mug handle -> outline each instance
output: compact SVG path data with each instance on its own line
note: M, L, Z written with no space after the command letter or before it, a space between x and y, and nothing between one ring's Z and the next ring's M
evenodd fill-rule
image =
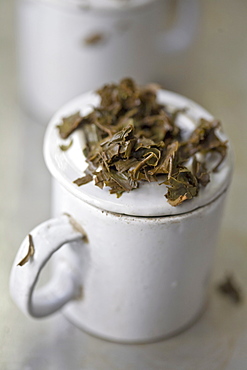
M82 288L80 285L80 281L79 277L66 262L60 262L56 268L55 277L46 285L35 292L35 287L42 270L53 254L65 244L76 241L80 241L84 244L85 234L79 224L70 216L66 214L56 218L48 220L32 230L28 237L25 238L18 251L11 271L10 280L10 293L12 298L23 313L38 318L47 316L57 311L70 301L80 297Z
M192 42L197 32L198 25L199 21L200 9L199 0L177 0L175 15L175 20L173 24L170 29L159 35L157 42L159 50L161 50L165 53L169 53L180 52L186 49Z

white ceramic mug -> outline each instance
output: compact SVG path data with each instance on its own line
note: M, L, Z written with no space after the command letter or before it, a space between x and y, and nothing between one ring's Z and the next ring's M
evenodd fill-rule
M193 200L185 202L177 207L170 206L164 197L165 189L156 183L144 183L137 189L118 198L110 194L107 189L100 189L92 183L79 187L72 183L74 179L81 176L81 168L85 165L81 153L82 138L77 131L73 135L73 146L64 153L58 146L61 142L56 127L61 118L81 109L83 114L90 110L90 105L96 105L99 98L90 92L74 100L64 107L54 116L49 125L45 137L44 152L46 163L53 177L53 218L40 225L31 232L34 245L34 255L22 266L17 265L28 252L28 237L24 240L17 254L11 273L10 288L12 297L23 312L34 317L43 317L61 309L65 316L76 325L92 334L111 340L130 343L152 341L169 336L180 331L194 321L203 309L206 301L215 248L221 220L226 193L230 182L232 170L232 157L230 147L227 156L221 166L220 171L211 175L211 182ZM201 117L212 119L211 115L198 105L183 97L167 91L160 91L158 96L160 101L175 108L187 108L186 116L180 115L181 124L188 127ZM43 268L52 256L53 262L53 277L48 285L36 290L35 286Z
M176 15L172 27L165 31L165 24L169 24L169 0L62 0L18 0L17 35L18 57L18 65L20 81L20 97L22 104L37 120L46 124L49 119L60 106L81 93L94 89L109 81L115 81L127 76L134 76L138 83L159 82L165 73L167 61L165 57L177 51L186 49L196 34L198 29L199 11L198 0L177 0L176 5Z

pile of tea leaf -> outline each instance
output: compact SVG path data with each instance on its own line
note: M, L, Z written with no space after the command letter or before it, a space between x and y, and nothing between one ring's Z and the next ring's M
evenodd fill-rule
M211 122L201 119L198 125L187 140L183 140L182 130L176 125L176 120L181 110L171 112L163 105L157 101L157 87L150 85L143 87L138 87L132 79L126 78L118 84L104 85L97 93L100 97L100 104L87 115L82 117L79 112L63 119L58 127L61 138L66 139L78 128L82 128L85 135L86 145L83 150L88 166L83 177L77 179L73 182L80 186L94 180L96 186L102 188L106 186L110 188L110 193L116 194L119 198L123 193L136 189L142 181L152 182L158 180L160 184L164 184L167 191L165 195L168 201L172 206L176 206L187 200L197 196L201 186L205 187L210 181L210 171L216 171L226 155L227 149L226 142L222 142L216 132L220 125L218 121ZM217 154L217 162L209 172L208 165L210 156ZM61 148L66 151L66 145Z

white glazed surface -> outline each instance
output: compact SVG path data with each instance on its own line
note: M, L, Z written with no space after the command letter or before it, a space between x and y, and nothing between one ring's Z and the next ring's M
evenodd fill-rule
M26 253L28 248L27 238L24 240L17 255L11 272L10 289L12 297L22 311L34 317L43 317L62 309L66 317L77 326L93 334L110 340L130 343L155 341L178 332L193 322L202 310L206 302L213 257L224 204L225 193L208 205L192 212L179 216L149 218L124 216L103 211L78 199L54 181L53 194L53 214L55 218L44 223L31 231L35 249L34 255L24 266L16 266ZM53 277L50 283L39 290L34 289L41 270L53 254ZM70 218L62 213L69 213L86 232L88 243L83 242L80 233L71 226Z
M17 40L18 52L18 64L20 79L20 97L23 104L37 119L45 124L59 107L70 99L86 91L97 88L105 82L116 81L125 76L133 76L140 84L158 80L164 69L164 55L170 54L175 50L186 49L196 33L198 18L198 0L190 0L185 3L180 0L181 6L178 11L178 21L169 31L165 30L165 23L169 22L168 0L144 1L145 6L138 6L134 9L130 8L102 10L95 8L85 9L74 4L68 8L47 2L40 1L18 0ZM96 34L102 35L102 40L94 44L86 44L85 39ZM110 0L105 3L119 4L121 0Z
M178 216L149 218L124 216L102 211L83 202L71 194L54 181L53 186L53 217L68 211L83 227L87 234L89 243L84 245L76 244L72 247L73 252L68 248L62 248L54 264L58 267L61 260L66 260L70 264L80 267L83 290L83 299L69 303L63 310L64 314L77 326L95 335L111 340L123 342L143 342L152 341L177 333L195 320L201 312L206 303L214 253L224 204L225 193L212 203L193 212Z
M66 188L77 197L99 208L113 212L130 215L141 216L159 216L181 214L195 209L212 201L228 187L231 178L232 168L232 153L229 147L229 152L219 171L211 174L210 182L205 188L201 188L198 196L192 200L185 202L178 207L174 207L169 204L164 196L167 190L165 186L157 183L142 183L139 188L124 194L119 198L114 195L110 194L108 188L100 189L91 182L80 187L73 183L74 180L83 176L83 171L86 167L85 159L82 154L82 148L84 144L83 135L80 131L75 132L73 136L73 144L71 148L65 152L60 149L59 144L65 143L59 138L58 130L56 126L60 123L62 118L79 111L83 114L90 112L91 107L98 104L100 98L96 95L91 93L87 93L73 100L60 109L53 117L47 129L44 146L44 155L47 166L55 178ZM188 128L188 131L192 131L200 118L213 119L212 115L200 106L188 99L177 94L168 91L160 90L158 96L159 101L169 106L173 109L180 108L187 108L186 116L180 114L178 124L182 127ZM228 138L221 134L225 141Z

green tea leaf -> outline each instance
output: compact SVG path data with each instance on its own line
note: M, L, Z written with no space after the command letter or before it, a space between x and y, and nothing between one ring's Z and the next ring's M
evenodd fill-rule
M61 124L57 126L59 130L59 135L60 133L61 138L66 139L72 132L76 130L81 123L82 121L82 117L80 116L80 112L78 112L68 117L63 118L62 122Z
M185 168L182 168L176 177L170 177L166 183L167 186L168 184L168 191L166 195L165 195L168 200L169 203L173 206L177 206L186 200L191 199L197 195L198 193L198 183L196 179L192 174L190 171Z
M199 183L200 184L205 187L210 181L210 176L206 167L206 164L198 161L195 156L193 160L192 169L192 171L194 175Z
M167 188L166 198L172 206L177 206L183 202L197 196L201 186L206 187L210 180L210 173L218 170L227 153L227 143L221 140L218 134L220 126L219 121L208 121L202 118L188 139L183 140L183 132L177 124L177 120L180 114L186 114L186 107L170 110L164 105L159 103L156 96L158 89L156 85L138 86L131 78L125 78L118 84L107 84L97 91L100 98L100 104L87 115L81 118L79 112L63 119L62 124L58 125L60 136L65 139L76 129L81 128L85 135L86 146L82 149L88 165L84 176L74 181L79 187L93 180L96 186L100 188L109 187L110 193L120 197L123 193L136 189L142 181L152 182L161 180L160 184L165 184ZM209 162L211 167L209 172L208 167Z
M61 145L59 146L62 151L66 151L72 146L73 142L72 138L69 143L70 144L65 145Z
M18 266L23 266L25 264L33 257L35 250L32 236L31 235L30 233L28 236L29 240L29 244L28 251L26 255L18 264Z
M77 179L78 180L76 180L72 182L79 186L86 184L92 181L93 180L93 176L90 174L88 174L82 177Z

